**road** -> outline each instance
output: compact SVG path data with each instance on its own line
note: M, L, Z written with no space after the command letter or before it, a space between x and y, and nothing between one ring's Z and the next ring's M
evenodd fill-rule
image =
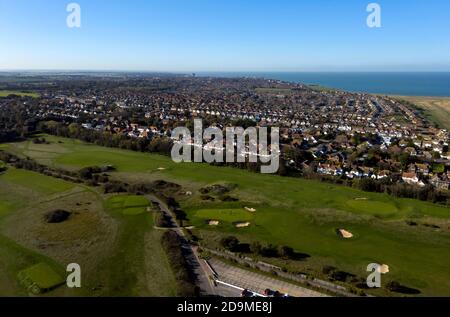
M179 226L175 219L175 217L171 211L165 203L157 197L153 195L146 195L145 197L150 201L155 203L159 205L162 212L164 212L169 218L171 222L172 226L171 230L175 231L181 239L182 243L182 249L184 256L196 278L195 284L200 288L200 296L217 296L216 290L210 277L210 272L204 261L199 258L197 247L190 244L184 233L183 229Z
M247 289L263 295L265 289L275 290L296 297L321 297L326 295L320 293L297 285L272 278L265 275L239 268L225 263L215 258L209 260L210 268L204 260L199 258L198 247L189 243L182 228L177 223L174 215L165 202L153 195L147 195L145 196L150 202L158 204L162 212L166 214L170 220L172 228L166 230L173 230L178 234L182 242L183 253L191 269L196 277L195 283L200 289L200 296L207 296L234 297L240 297L242 291L238 288ZM236 286L231 287L221 283L213 282L218 280Z

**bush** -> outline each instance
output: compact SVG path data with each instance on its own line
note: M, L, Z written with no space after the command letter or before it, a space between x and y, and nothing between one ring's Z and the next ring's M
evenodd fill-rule
M181 296L185 297L189 297L198 296L199 292L198 288L194 285L194 278L190 272L188 263L184 257L182 251L182 243L181 239L175 231L169 230L164 233L161 239L161 243L168 257L170 265L181 290Z
M239 245L239 241L236 237L232 236L227 236L229 237L222 238L220 242L223 247L232 252L236 250Z
M293 257L295 253L293 248L286 246L282 246L281 248L280 246L279 252L280 256L284 258L288 259Z

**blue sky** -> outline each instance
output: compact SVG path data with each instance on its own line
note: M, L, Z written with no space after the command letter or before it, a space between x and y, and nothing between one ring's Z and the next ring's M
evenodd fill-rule
M446 0L272 0L77 0L0 0L0 69L126 70L135 71L381 71L450 71L450 1ZM382 10L382 28L372 29L366 26L366 6L371 2L380 3ZM72 1L81 5L81 29L71 29L66 26L66 5Z

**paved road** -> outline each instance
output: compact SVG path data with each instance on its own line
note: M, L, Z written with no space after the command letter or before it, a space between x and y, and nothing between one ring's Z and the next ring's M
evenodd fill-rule
M210 278L210 272L203 260L200 259L198 254L197 247L191 245L186 238L183 230L179 226L175 219L175 217L170 210L166 204L157 197L153 195L146 195L146 198L150 201L159 204L161 211L165 213L169 218L171 222L173 228L169 230L173 230L180 236L182 243L182 250L185 257L188 263L196 278L195 284L200 287L200 292L201 296L213 296L217 295L215 289L212 282Z
M327 297L327 295L290 283L276 279L271 277L246 270L227 264L215 258L213 258L208 261L217 274L217 279L224 282L261 294L264 294L265 289L270 289L274 291L279 291L280 293L287 294L294 297Z

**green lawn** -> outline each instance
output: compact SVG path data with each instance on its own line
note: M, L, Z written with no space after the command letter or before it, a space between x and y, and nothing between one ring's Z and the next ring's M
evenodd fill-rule
M153 215L145 210L150 202L142 196L119 195L109 198L106 202L106 208L120 223L120 228L114 244L116 248L109 259L106 259L102 265L106 269L102 273L109 282L110 286L110 292L104 295L117 296L177 296L177 283L172 273L166 256L159 242L162 234L153 229Z
M149 205L149 201L145 197L141 196L127 195L121 195L115 196L110 198L107 202L107 207L114 211L114 212L118 212L124 215L132 216L135 215L139 215L145 213Z
M248 221L253 219L253 215L251 213L244 210L236 209L200 209L195 212L195 217L205 220L214 220L225 221L230 223L242 221Z
M71 183L50 177L43 176L42 174L37 173L19 169L10 169L2 176L3 180L9 182L17 184L37 192L41 194L49 195L69 190L75 187L75 185Z
M18 277L21 283L23 284L35 294L39 294L46 291L46 290L50 290L65 283L65 279L63 275L54 270L51 266L45 263L41 262L26 269L18 273Z
M245 242L257 241L289 246L312 256L302 264L309 271L320 271L323 265L333 265L363 277L367 276L366 268L369 263L376 262L390 265L391 271L385 278L392 279L421 290L424 295L450 295L450 271L447 266L450 261L450 208L412 199L400 199L384 194L370 193L346 187L300 179L258 174L236 169L189 163L177 164L167 157L95 146L77 141L46 136L56 150L52 152L50 146L42 147L48 155L46 159L49 164L74 169L94 165L113 164L118 171L110 174L130 182L162 179L176 182L193 192L194 196L181 199L182 208L187 212L190 221L202 234L236 234ZM240 199L237 203L206 202L201 200L198 190L204 186L217 183L227 183L239 185L229 194ZM253 224L249 228L238 229L231 225L213 228L206 223L208 219L221 220L231 223L237 221L249 221ZM9 150L19 154L27 151L31 143L9 144ZM354 234L354 239L344 240L336 235L336 228L345 228ZM253 214L243 210L245 206L253 207L258 210ZM428 223L439 225L440 229L434 229L420 225ZM409 226L405 220L414 220L419 226ZM33 145L33 152L39 152L41 145ZM220 209L232 209L233 212L220 212ZM146 217L145 213L137 216ZM162 166L166 170L158 170Z
M0 90L0 97L6 97L10 95L26 96L29 97L37 98L41 95L40 94L32 92L13 91L11 90Z

